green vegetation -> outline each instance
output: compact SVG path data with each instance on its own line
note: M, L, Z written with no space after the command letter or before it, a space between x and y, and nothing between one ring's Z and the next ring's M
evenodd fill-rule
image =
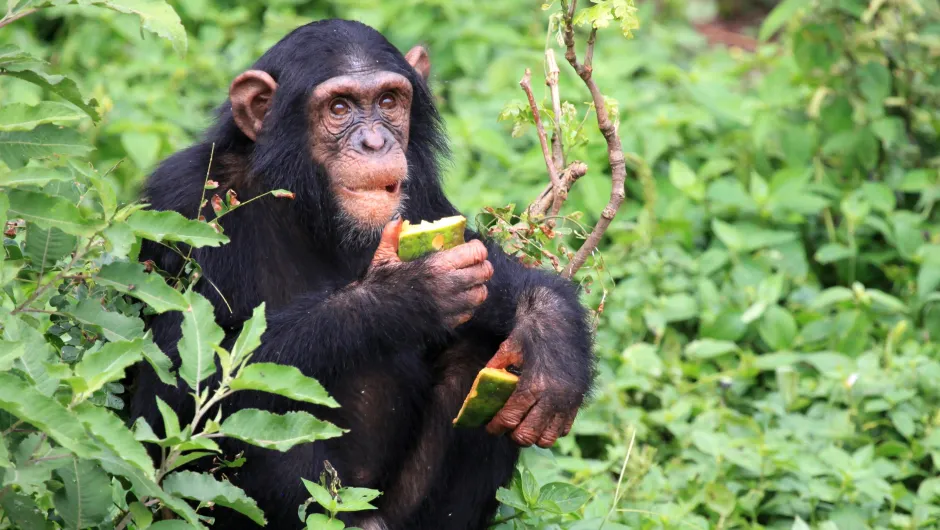
M940 195L940 6L934 0L795 0L744 3L749 9L776 4L752 32L761 42L754 53L709 46L689 21L741 10L741 1L638 2L637 29L627 0L584 1L578 12L599 28L593 75L614 116L628 161L627 199L589 266L577 275L597 316L598 386L592 401L554 450L527 449L512 484L501 492L497 528L632 529L728 528L785 530L928 529L940 527L940 221L935 207ZM574 185L555 230L506 230L549 181L519 79L529 67L542 118L550 130L555 114L541 76L546 45L563 55L557 31L559 4L433 0L343 2L192 0L174 2L175 12L159 0L12 0L0 25L0 221L6 222L0 280L0 528L184 528L171 522L154 522L154 510L163 506L197 527L209 504L264 519L252 500L222 478L177 470L188 461L212 454L216 437L230 436L278 450L342 432L310 415L245 411L223 418L203 417L211 404L245 388L334 405L320 385L288 367L250 362L265 324L260 310L231 352L213 348L221 334L204 299L188 290L197 262L167 285L134 259L142 237L181 247L225 244L217 226L141 210L134 200L143 177L163 157L191 143L208 123L232 78L286 32L312 19L336 16L361 20L384 32L401 50L423 41L431 49L432 83L446 120L454 154L446 176L448 191L469 218L495 228L507 247L524 249L534 261L563 268L580 233L595 224L610 195L610 167L585 86L564 60L560 60L561 124L569 160L585 161L588 172ZM142 421L128 428L122 421L124 369L143 358L168 379L166 359L144 333L139 313L187 310L181 374L197 395L200 414L183 419L164 409L168 437L159 441ZM344 488L332 476L304 477L311 496L329 515L309 517L310 528L342 528L330 515L345 509L368 509L377 492ZM222 360L224 386L204 388L214 355ZM163 447L164 458L152 462L143 444ZM220 199L219 209L252 207ZM580 27L580 54L588 28Z

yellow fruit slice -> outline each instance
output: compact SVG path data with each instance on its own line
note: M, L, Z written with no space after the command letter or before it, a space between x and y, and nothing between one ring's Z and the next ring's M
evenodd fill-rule
M516 388L519 377L503 369L484 368L478 374L457 416L452 423L457 427L475 427L488 423L503 406Z
M424 221L414 225L405 220L399 238L399 257L404 261L412 261L432 252L453 248L465 242L464 233L466 226L466 217L458 215L444 218L432 222Z

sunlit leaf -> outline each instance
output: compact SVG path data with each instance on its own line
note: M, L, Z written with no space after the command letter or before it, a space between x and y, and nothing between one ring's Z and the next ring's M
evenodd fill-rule
M211 502L217 505L227 507L245 515L256 523L263 526L266 522L264 514L253 499L247 496L244 491L225 480L219 480L210 475L186 471L181 471L169 475L164 480L163 484L165 491L179 497L196 500L202 502Z
M62 103L49 101L44 101L34 106L23 103L11 103L0 107L0 131L24 131L31 130L42 124L61 124L74 122L84 118L86 114L73 106Z
M95 277L98 283L112 287L121 292L137 298L146 303L158 313L174 310L180 311L185 310L188 304L183 294L169 286L160 275L144 273L144 265L138 263L120 262L115 262L101 268L100 272Z
M107 311L99 302L91 299L85 299L66 312L80 322L100 329L107 339L114 342L127 341L132 341L142 336L144 324L139 318L128 317L120 313Z
M60 197L32 191L16 189L9 192L10 206L8 210L10 217L19 217L29 222L34 222L44 228L56 228L68 234L84 236L90 236L98 230L100 225L94 221L85 218L77 207L66 199Z
M103 407L96 406L86 402L76 406L75 411L79 420L98 440L124 459L142 471L148 478L153 479L155 474L153 463L146 450L140 442L135 439L134 434L117 415Z
M94 452L94 447L87 442L84 428L73 414L53 399L41 394L17 377L9 373L0 373L0 408L40 429L59 444L79 456L88 457Z
M94 149L88 144L88 137L72 129L62 128L49 124L45 124L28 131L14 131L0 132L0 158L9 166L14 169L22 167L31 159L42 159L57 156L85 156Z
M209 301L195 291L189 290L185 295L187 306L183 313L182 336L178 344L178 349L181 361L179 374L186 383L198 393L200 383L216 372L215 357L215 350L224 338L224 332L215 320L214 308Z
M298 444L333 438L342 435L345 431L329 423L322 421L307 413L297 411L279 415L257 409L242 409L230 415L223 421L221 432L225 435L257 446L280 451L286 451Z
M317 380L304 376L300 370L293 366L268 363L256 363L247 365L231 383L230 388L234 390L257 390L276 394L296 400L331 407L339 407L338 403L332 398Z
M224 235L217 232L206 223L188 219L173 211L141 210L133 213L127 220L127 224L134 232L141 236L154 241L180 241L198 247L208 246L215 247L228 242L228 238ZM198 205L194 204L194 212Z

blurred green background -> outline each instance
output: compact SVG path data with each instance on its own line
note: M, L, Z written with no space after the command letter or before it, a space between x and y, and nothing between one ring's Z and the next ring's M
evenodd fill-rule
M627 200L601 247L606 266L589 271L596 283L586 299L595 306L607 294L597 336L599 379L594 399L554 451L527 450L520 477L576 483L591 494L584 508L569 514L527 502L523 478L502 498L502 528L599 528L682 528L817 529L828 530L940 528L940 310L940 228L934 206L940 194L940 6L934 0L666 1L638 3L641 28L628 40L614 26L599 31L594 77L604 94L616 100L623 148L642 157L653 170L654 185L645 187L630 174ZM56 7L3 29L0 38L51 59L52 71L69 74L104 107L102 124L84 128L97 147L92 160L103 169L126 157L115 173L125 200L132 200L143 177L159 160L197 139L234 76L290 30L311 20L329 17L356 18L377 28L402 50L423 42L431 51L433 88L445 117L454 155L445 180L450 197L469 215L486 206L528 203L548 181L532 127L513 138L512 123L496 119L506 104L524 99L517 82L528 67L539 77L545 45L561 50L547 29L550 12L538 1L352 1L348 2L188 0L173 2L190 38L185 56L138 28L136 19L102 10L85 10L64 19ZM592 225L609 197L609 171L604 143L590 113L584 123L588 141L569 155L587 162L591 170L575 187L565 212L583 211ZM562 61L561 97L577 105L583 118L590 95ZM31 84L0 84L3 100L38 103L41 94ZM548 101L542 82L534 82L536 97Z

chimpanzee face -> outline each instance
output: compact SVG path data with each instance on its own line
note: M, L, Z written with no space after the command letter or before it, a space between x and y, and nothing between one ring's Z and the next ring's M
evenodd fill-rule
M362 227L381 228L398 209L402 201L401 191L408 172L406 153L409 135L409 122L412 97L412 87L408 79L398 73L378 72L373 74L353 74L334 77L316 87L309 101L310 131L313 160L326 169L333 194L344 213Z
M400 208L403 200L402 187L408 176L407 153L413 88L408 78L396 72L356 68L345 74L327 79L312 90L306 108L311 159L325 170L332 194L343 215L361 229L371 231L382 228ZM237 77L230 88L233 116L237 125L248 138L254 141L259 134L278 85L267 72L252 69ZM404 57L425 80L431 64L423 47L415 47Z

